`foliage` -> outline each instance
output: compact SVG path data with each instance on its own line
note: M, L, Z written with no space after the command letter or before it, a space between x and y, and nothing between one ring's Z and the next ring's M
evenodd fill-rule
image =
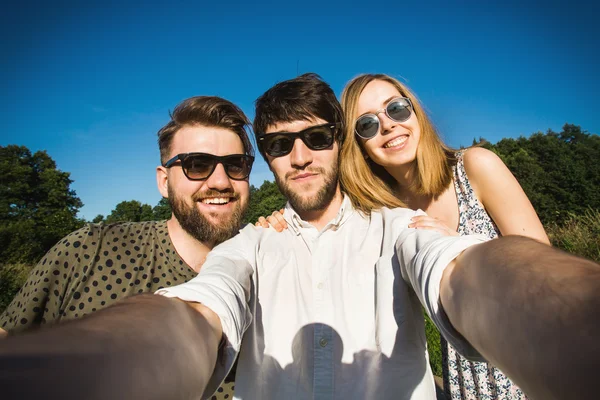
M260 216L267 216L276 210L280 210L285 204L287 200L281 193L277 187L276 183L265 180L262 185L258 189L252 185L250 188L250 202L247 213L244 218L244 223L255 223Z
M31 265L18 263L19 264L0 264L0 314L8 306L21 287L25 282L29 274L33 267Z
M155 220L165 220L170 219L172 213L171 208L169 202L167 198L161 198L157 205L153 208L152 212L154 221Z
M83 204L70 187L71 181L69 173L60 171L51 157L44 151L38 151L33 154L24 146L9 145L5 147L0 146L0 262L35 262L44 255L47 250L65 235L82 226L84 222L75 216Z
M425 312L423 312L425 319L425 332L427 341L427 345L429 357L429 362L432 369L433 374L437 376L442 376L442 356L440 338L440 333Z
M561 224L554 223L547 227L547 231L553 245L566 251L595 261L600 263L600 210L589 208L581 214L570 213L565 221Z
M503 139L494 145L488 143L483 146L498 154L518 180L531 201L543 224L561 223L568 219L571 212L583 214L587 207L600 210L600 162L600 136L587 133L578 126L565 124L561 132L557 133L550 130L545 134L535 133L528 138L522 137L515 139Z
M96 223L104 222L108 223L121 222L135 222L155 220L168 220L171 216L171 208L168 199L162 197L161 199L154 208L147 204L143 204L137 200L123 201L117 204L116 206L106 218L100 214L95 217L91 222Z
M116 206L106 218L105 222L110 223L127 221L132 222L148 221L153 219L152 207L147 204L143 204L136 200L131 200L129 201L123 201L117 204Z

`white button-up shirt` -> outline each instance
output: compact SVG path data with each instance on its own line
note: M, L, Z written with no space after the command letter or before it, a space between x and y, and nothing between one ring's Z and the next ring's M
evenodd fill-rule
M449 237L430 231L407 228L411 217L423 213L405 209L382 209L366 217L354 209L346 196L337 217L320 231L300 218L288 205L283 213L289 228L282 233L248 225L237 236L211 250L197 278L178 286L160 290L159 294L205 304L220 316L226 341L204 396L210 396L224 378L239 353L234 397L238 399L435 399L434 381L428 362L422 305L451 344L465 355L478 360L478 354L450 325L439 305L439 285L444 268L467 247L486 240L475 236Z

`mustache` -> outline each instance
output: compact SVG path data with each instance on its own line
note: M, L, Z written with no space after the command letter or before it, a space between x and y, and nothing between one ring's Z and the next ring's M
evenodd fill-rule
M220 191L210 189L204 191L195 193L192 198L195 201L201 201L206 198L217 197L228 197L233 198L238 201L240 197L239 193L230 190L226 190Z
M295 170L287 173L285 174L285 178L286 180L293 179L299 175L307 173L321 174L325 174L325 169L321 167L310 167L308 168Z

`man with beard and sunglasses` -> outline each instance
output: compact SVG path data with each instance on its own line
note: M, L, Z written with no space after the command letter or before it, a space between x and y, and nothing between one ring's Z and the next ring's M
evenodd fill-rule
M289 228L283 232L248 225L237 235L211 251L197 277L181 285L157 291L162 296L138 295L80 321L0 344L0 362L14 367L0 369L0 386L29 399L42 392L47 398L71 398L74 392L86 398L169 399L209 398L239 356L234 399L428 399L435 398L434 381L428 364L422 312L423 306L449 343L472 359L488 358L514 379L527 393L536 398L592 398L592 376L600 358L598 346L600 301L600 266L529 239L509 236L490 241L478 236L443 236L437 232L407 228L411 218L421 212L404 209L379 209L366 215L356 210L338 183L337 168L343 120L340 105L330 87L313 73L275 85L257 100L254 128L260 150L289 201L283 213ZM46 379L59 382L76 373L72 383L51 386L51 392L29 384L43 372ZM42 351L49 342L54 351Z
M168 221L124 222L109 224L89 224L65 237L51 249L34 269L18 294L0 317L0 327L12 334L18 334L36 326L78 318L106 307L128 296L141 293L152 293L161 288L189 281L198 273L208 253L213 247L235 235L238 231L249 200L249 176L253 162L253 149L246 130L250 123L242 111L229 101L217 97L201 96L187 99L176 106L168 123L157 132L162 165L155 168L159 192L168 199L173 215Z

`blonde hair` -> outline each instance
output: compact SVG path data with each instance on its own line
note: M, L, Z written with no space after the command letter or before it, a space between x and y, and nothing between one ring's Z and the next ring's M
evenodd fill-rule
M398 185L397 181L381 166L366 158L362 147L354 132L356 120L358 116L358 100L365 87L371 82L377 80L388 82L396 88L401 95L410 99L419 124L421 133L414 164L412 165L413 173L417 178L409 189L420 195L437 197L448 187L452 178L452 166L456 163L455 150L444 144L417 98L408 88L396 79L384 74L363 74L351 80L343 90L341 102L345 120L344 136L340 159L340 183L356 208L368 215L372 209L384 207L406 207L405 203L399 199L395 190Z

